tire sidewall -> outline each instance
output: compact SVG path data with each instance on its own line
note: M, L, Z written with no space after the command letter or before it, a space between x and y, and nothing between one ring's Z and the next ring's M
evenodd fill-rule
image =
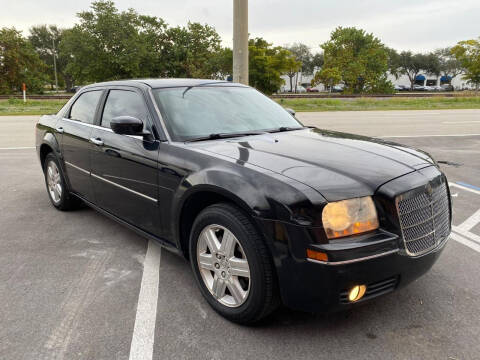
M265 289L263 283L264 276L264 271L259 254L255 250L254 245L243 225L231 215L222 213L216 209L208 208L198 216L193 225L190 237L190 260L193 272L203 295L212 307L223 316L233 320L242 318L249 313L263 301ZM226 228L233 233L241 245L247 258L250 271L250 288L247 300L241 305L237 307L229 307L224 305L217 301L206 286L200 273L197 260L197 247L199 235L205 227L213 224L220 225Z

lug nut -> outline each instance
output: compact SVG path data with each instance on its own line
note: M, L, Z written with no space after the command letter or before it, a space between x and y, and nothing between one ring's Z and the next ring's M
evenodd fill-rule
M221 273L222 277L225 277L226 275L225 271L221 271L223 272Z
M216 269L219 269L220 268L220 264L219 263L215 263L214 265Z

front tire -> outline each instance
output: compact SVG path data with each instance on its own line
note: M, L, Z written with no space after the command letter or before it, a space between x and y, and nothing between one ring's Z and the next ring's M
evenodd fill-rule
M255 322L270 314L278 305L277 289L271 257L262 238L248 217L238 208L230 204L222 203L210 206L203 210L196 219L193 225L190 237L190 261L197 282L203 295L215 311L230 320L238 323L247 324Z
M48 153L45 159L44 166L44 173L46 186L48 195L53 206L60 210L69 210L77 208L80 205L81 201L70 194L66 184L65 177L57 159L53 153Z

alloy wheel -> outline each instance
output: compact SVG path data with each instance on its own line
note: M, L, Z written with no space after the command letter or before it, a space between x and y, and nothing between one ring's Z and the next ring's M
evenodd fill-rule
M61 199L63 189L62 184L61 176L58 167L54 161L49 161L47 168L46 174L48 190L51 198L55 204L59 203Z
M197 243L197 264L204 284L217 301L228 307L239 307L247 300L250 289L250 270L247 258L240 243L233 233L226 228L220 225L209 225L203 229L198 238Z

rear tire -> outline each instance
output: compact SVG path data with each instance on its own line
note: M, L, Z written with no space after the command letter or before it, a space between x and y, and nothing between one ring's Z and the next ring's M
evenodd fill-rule
M201 212L194 222L190 236L190 262L198 285L202 294L215 311L231 321L243 324L250 324L258 321L273 312L279 304L277 290L277 285L271 256L264 241L246 214L238 208L230 204L220 203L208 207Z
M62 169L53 153L48 153L45 159L44 166L44 176L48 195L54 207L63 211L75 209L81 205L81 200L70 194Z

